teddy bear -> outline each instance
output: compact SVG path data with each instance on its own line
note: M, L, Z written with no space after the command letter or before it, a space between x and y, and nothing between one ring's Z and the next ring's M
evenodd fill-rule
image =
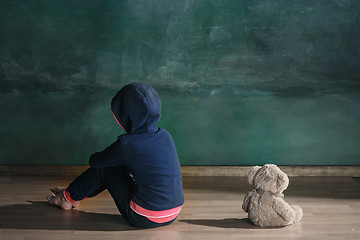
M267 164L263 166L255 166L251 168L248 174L248 182L254 189L245 196L242 207L244 211L248 213L248 217L255 225L263 227L281 227L293 224L298 222L301 220L303 213L302 209L296 205L290 205L282 199L284 196L282 192L289 186L289 179L287 174L280 170L280 168L273 164Z

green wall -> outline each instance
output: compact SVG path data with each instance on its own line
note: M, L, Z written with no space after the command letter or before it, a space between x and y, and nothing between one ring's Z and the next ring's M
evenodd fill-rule
M110 99L124 85L133 81L146 81L158 90L163 103L162 116L159 126L168 129L175 141L182 165L250 165L272 163L283 165L360 165L360 14L360 2L356 0L295 0L291 1L269 0L151 0L147 1L71 0L2 0L0 6L0 165L66 164L86 165L90 154L107 146L122 133L110 111Z

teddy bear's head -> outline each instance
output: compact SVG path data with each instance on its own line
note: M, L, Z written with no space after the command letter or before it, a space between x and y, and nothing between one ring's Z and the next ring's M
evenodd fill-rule
M249 184L253 186L256 189L260 189L265 191L269 191L275 194L279 194L283 192L288 186L289 184L289 180L287 174L280 170L276 165L272 164L267 164L261 167L257 166L255 166L251 168L248 174L248 178Z

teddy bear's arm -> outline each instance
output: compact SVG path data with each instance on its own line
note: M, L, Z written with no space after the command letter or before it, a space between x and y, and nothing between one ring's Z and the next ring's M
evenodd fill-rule
M248 205L250 200L249 193L245 196L245 197L243 201L242 208L245 212L248 212Z
M291 221L295 219L295 212L293 208L281 198L275 197L274 201L273 202L273 208L278 214L280 216L286 221Z
M248 193L245 197L243 201L242 208L245 212L248 212L248 209L250 200L256 191L257 190L252 190L252 191Z

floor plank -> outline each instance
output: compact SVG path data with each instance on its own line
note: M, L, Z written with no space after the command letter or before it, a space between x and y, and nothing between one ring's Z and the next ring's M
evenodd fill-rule
M300 205L304 211L304 216L301 222L294 225L282 228L262 228L252 225L241 208L243 198L250 188L244 177L184 177L184 192L186 201L178 220L170 226L155 229L141 230L128 226L119 214L109 194L105 192L95 198L82 201L80 209L69 211L63 211L46 203L45 197L49 192L49 188L53 186L65 186L72 180L68 178L43 177L31 177L1 176L0 181L0 240L22 239L26 240L57 239L99 239L103 240L112 239L146 239L150 240L161 239L211 240L256 239L360 239L360 183L357 179L349 177L290 177L290 186L285 192L285 199L288 203Z

